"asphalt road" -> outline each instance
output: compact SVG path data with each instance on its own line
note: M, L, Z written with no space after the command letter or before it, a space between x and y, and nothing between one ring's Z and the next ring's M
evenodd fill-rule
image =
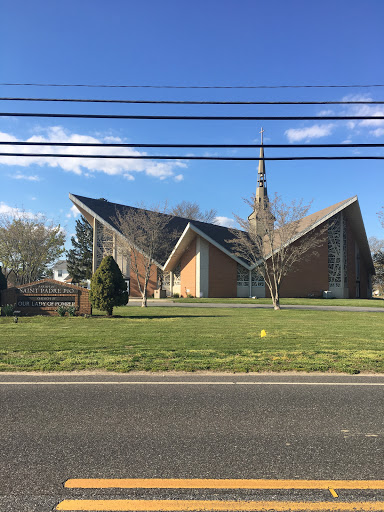
M90 489L64 488L63 483L72 478L203 479L384 480L384 376L296 375L214 375L78 374L64 375L0 374L0 512L51 511L67 500L135 500L223 500L313 502L384 502L384 488L367 490L337 490L338 498L333 497L328 489L223 489Z

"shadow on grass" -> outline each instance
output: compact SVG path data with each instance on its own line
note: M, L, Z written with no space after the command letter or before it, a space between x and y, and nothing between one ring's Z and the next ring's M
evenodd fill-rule
M130 316L122 315L113 315L108 317L107 315L98 315L90 317L93 319L103 319L107 318L114 319L124 319L128 320L135 319L141 319L152 320L163 319L184 318L186 319L191 318L217 318L217 315L158 315L154 316L150 315L128 315ZM221 318L229 315L220 315L220 319Z

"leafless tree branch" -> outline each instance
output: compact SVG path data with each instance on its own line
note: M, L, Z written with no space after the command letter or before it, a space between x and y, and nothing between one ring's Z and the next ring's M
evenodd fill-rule
M314 229L304 235L305 226L302 218L307 217L310 205L303 205L302 201L294 201L285 204L280 196L275 195L273 199L262 206L256 203L255 197L245 201L255 212L257 221L241 218L235 215L236 220L242 230L230 229L235 238L227 241L232 244L235 254L257 268L263 276L271 295L273 304L275 309L280 309L280 287L285 276L298 269L300 263L318 255L317 249L323 244L326 238L326 227Z

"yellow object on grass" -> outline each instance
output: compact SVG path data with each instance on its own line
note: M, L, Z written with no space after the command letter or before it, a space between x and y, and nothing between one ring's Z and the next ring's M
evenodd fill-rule
M267 335L265 330L263 330L265 329L261 330L261 334L260 335L261 337L265 337Z

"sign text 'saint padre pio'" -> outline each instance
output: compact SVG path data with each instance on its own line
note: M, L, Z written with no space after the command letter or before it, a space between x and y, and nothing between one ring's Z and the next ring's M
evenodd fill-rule
M50 283L44 282L46 283L41 283L34 285L19 288L22 293L37 294L73 294L75 289L55 284L57 283Z
M17 301L17 307L47 307L70 306L75 306L75 296L50 296L35 296L31 297L25 296L18 296Z

